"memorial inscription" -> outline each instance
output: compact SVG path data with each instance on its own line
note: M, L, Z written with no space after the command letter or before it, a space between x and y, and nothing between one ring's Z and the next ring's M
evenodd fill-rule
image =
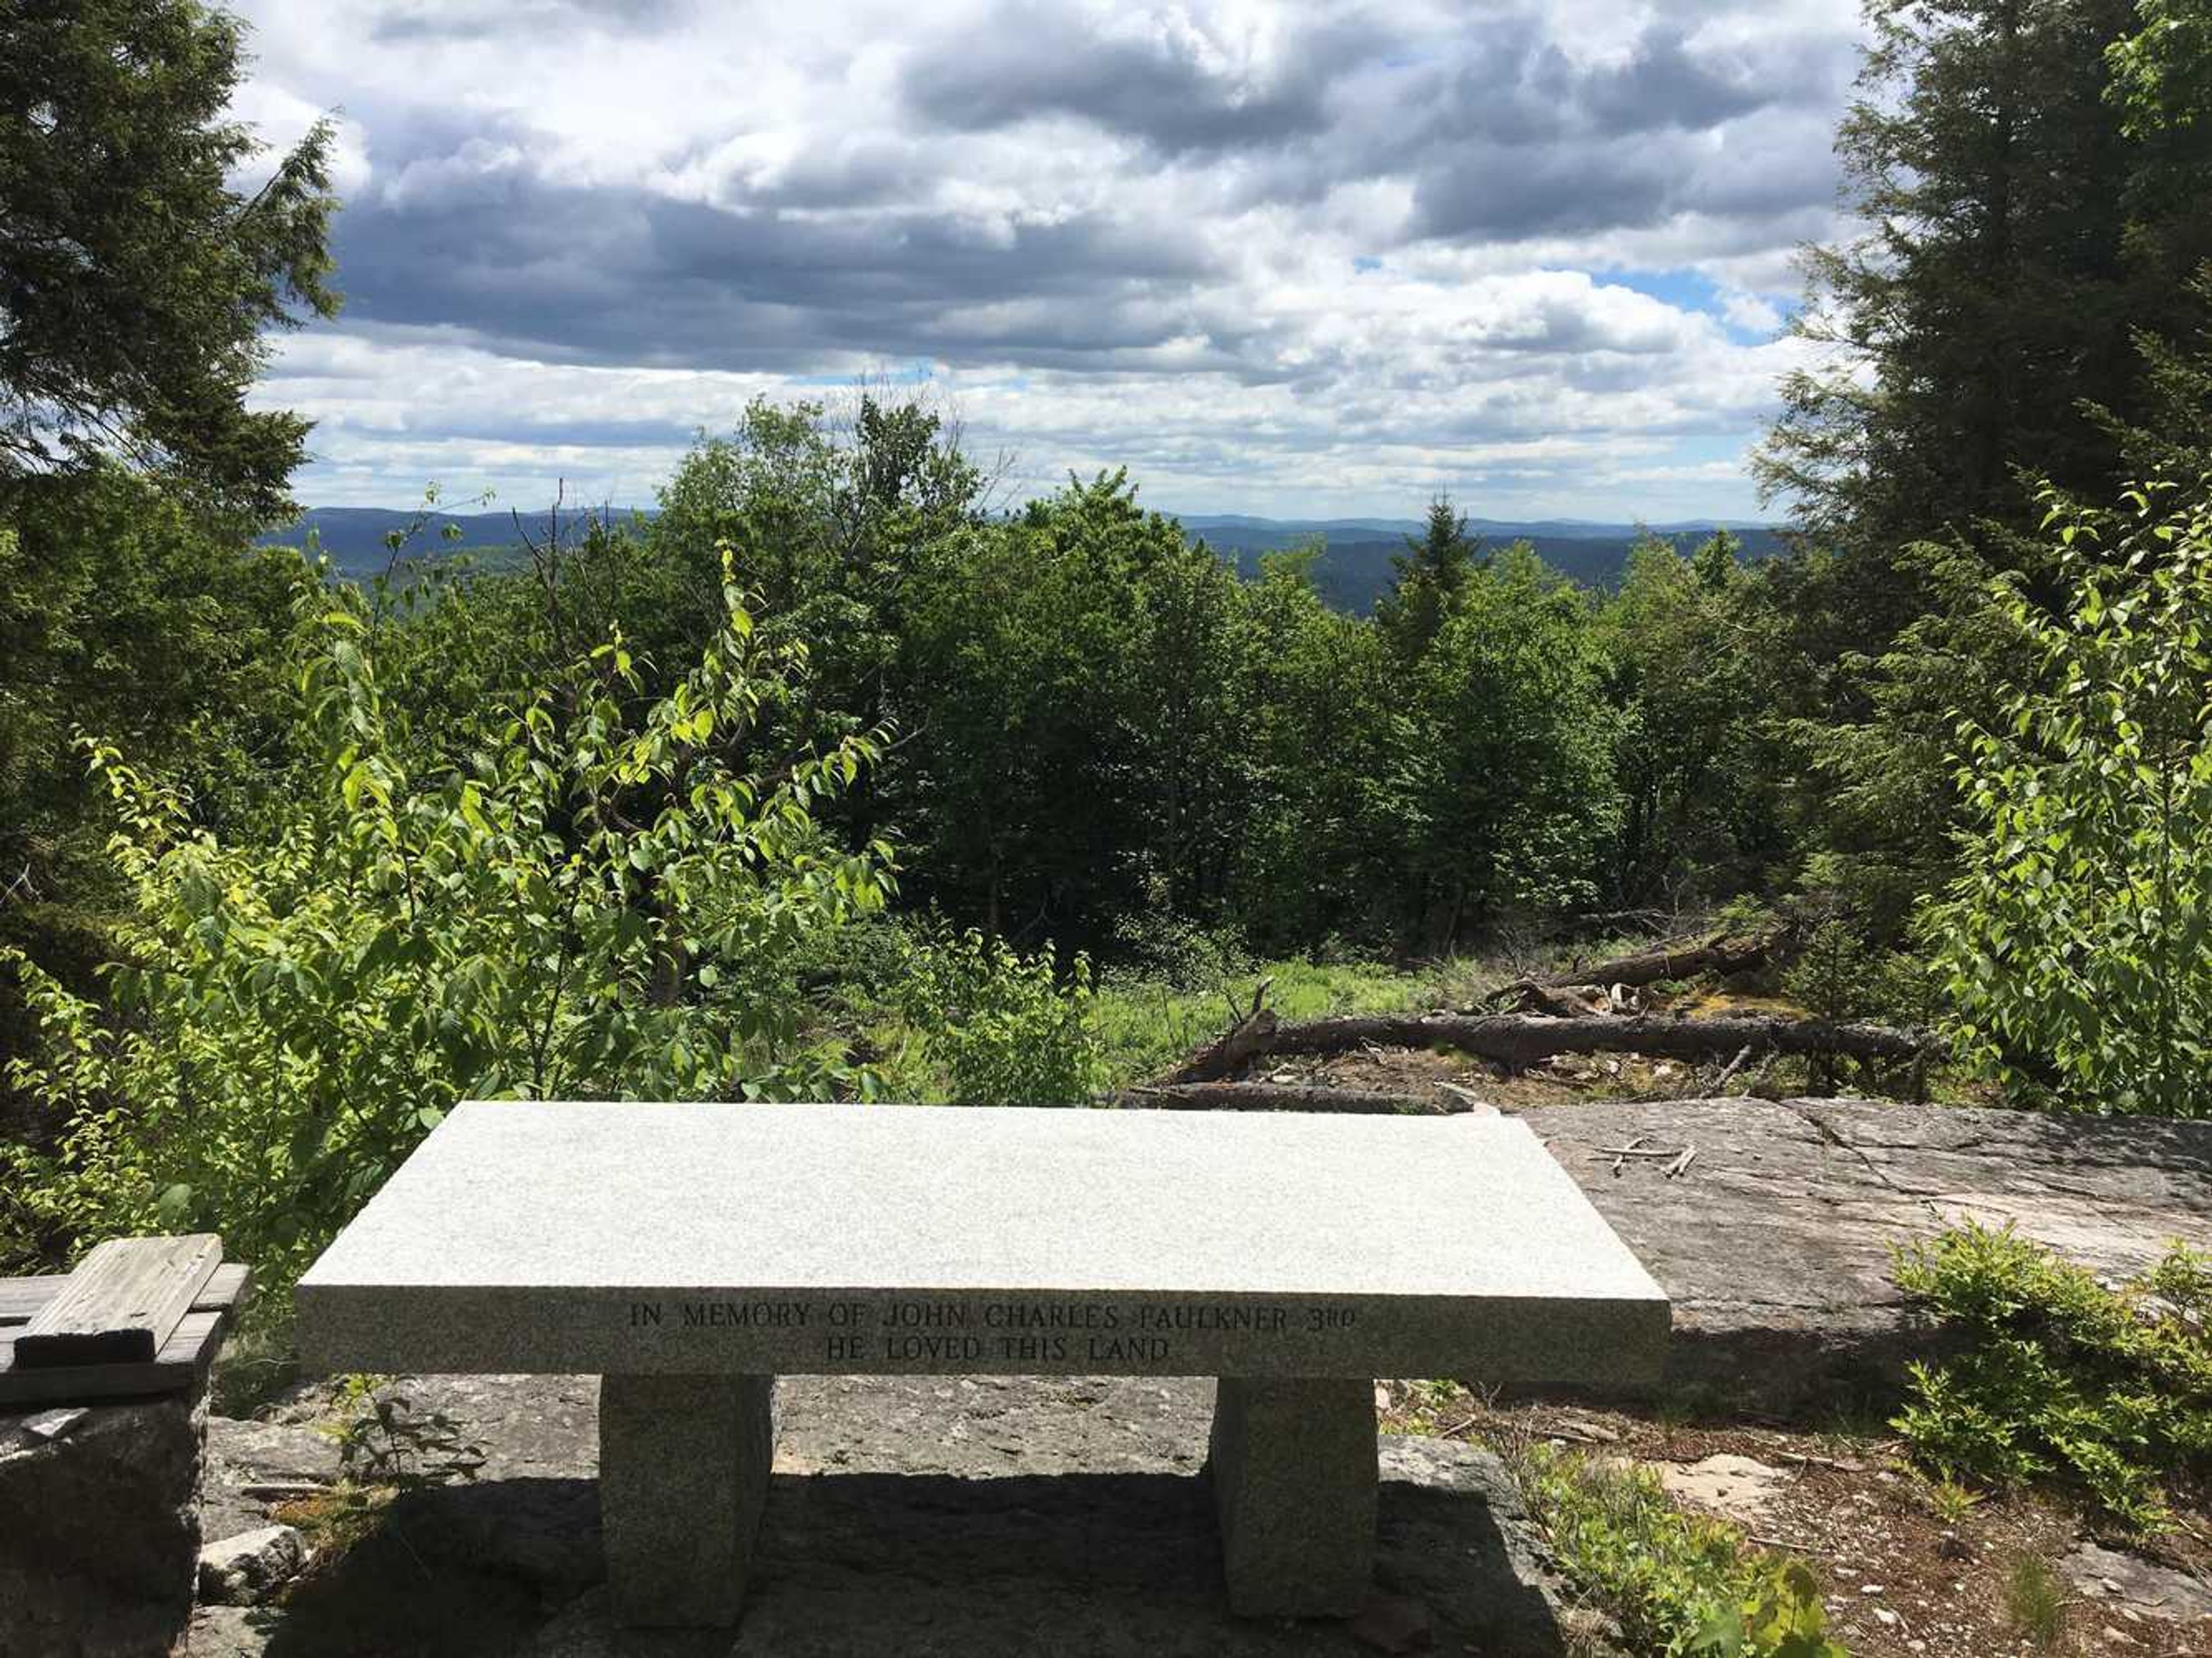
M1121 1369L1141 1366L1172 1375L1177 1363L1200 1356L1183 1351L1193 1335L1267 1336L1350 1334L1358 1328L1359 1309L1348 1303L1295 1307L1277 1303L1145 1300L1127 1303L1099 1299L965 1299L889 1297L876 1298L708 1299L675 1297L631 1300L624 1317L631 1330L696 1332L708 1344L715 1333L798 1334L805 1356L826 1370L905 1364L987 1363L1018 1370L1038 1366ZM702 1357L720 1356L721 1349L708 1345Z

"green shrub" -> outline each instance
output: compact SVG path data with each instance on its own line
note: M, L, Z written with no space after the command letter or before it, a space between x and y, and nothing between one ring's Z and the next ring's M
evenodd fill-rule
M316 593L298 635L296 742L305 761L267 838L228 841L196 825L186 802L101 746L92 757L120 823L109 845L132 900L101 1007L13 952L40 1040L8 1066L8 1081L66 1116L58 1147L0 1146L0 1226L59 1250L115 1232L216 1230L280 1293L451 1106L464 1097L813 1097L854 1079L804 1045L811 1005L793 970L813 936L881 905L889 880L879 853L842 853L817 830L813 811L851 784L874 749L860 739L784 766L753 737L763 712L792 695L800 653L760 646L732 589L721 635L665 697L646 697L620 641L605 645L533 696L459 766L438 758L385 701L375 635L358 595Z
M1969 1224L1899 1251L1894 1276L1902 1290L1965 1331L1972 1345L1946 1364L1912 1363L1911 1400L1895 1422L1919 1461L1942 1477L2000 1486L2051 1478L2079 1490L2115 1520L2137 1529L2160 1529L2170 1521L2160 1477L2212 1455L2212 1345L2204 1321L2212 1311L2212 1260L2177 1245L2153 1270L2115 1290L2014 1231Z
M342 1378L335 1404L337 1419L325 1432L337 1447L342 1479L355 1485L385 1485L398 1490L424 1489L458 1481L473 1481L488 1459L480 1444L468 1438L458 1423L443 1411L418 1409L410 1395L387 1376L356 1374Z
M1996 602L2038 668L2006 701L2002 719L1961 728L1967 759L1959 774L1972 828L1962 841L1961 873L1921 921L1938 958L1960 1060L2025 1100L2083 1110L2198 1116L2212 1108L2204 1079L2212 1066L2212 477L2184 494L2165 482L2130 492L2123 513L2076 513L2054 503L2048 521L2057 527L2057 565L2038 586L2062 590L2060 607L2046 610L2021 578L2004 578Z
M1784 987L1812 1017L1837 1022L1863 1016L1873 995L1877 970L1877 958L1849 921L1838 918L1823 920L1806 940L1799 957L1784 975ZM1817 1095L1833 1092L1837 1083L1837 1062L1832 1056L1814 1054L1808 1062L1808 1088Z
M894 992L902 1014L921 1034L930 1058L945 1075L953 1102L974 1105L1050 1105L1085 1103L1098 1084L1101 1072L1094 1019L1091 969L1087 957L1077 956L1062 985L1048 950L1027 958L1002 941L970 929L963 933L919 932L909 944L904 975Z
M1659 1658L1849 1658L1844 1648L1827 1636L1820 1583L1802 1562L1747 1547L1738 1530L1717 1519L1685 1514L1672 1503L1654 1473L1599 1461L1539 1444L1516 1459L1522 1493L1562 1571L1577 1588L1620 1624L1632 1649Z

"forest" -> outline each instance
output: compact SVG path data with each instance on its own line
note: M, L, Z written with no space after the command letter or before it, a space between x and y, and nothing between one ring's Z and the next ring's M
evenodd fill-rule
M228 179L258 141L223 112L240 67L237 27L181 1L89 8L100 27L8 27L54 100L0 107L0 1259L27 1265L115 1230L220 1229L281 1283L458 1099L513 1096L1083 1100L1212 1030L1159 1022L1285 989L1710 928L1773 938L1802 1011L1936 1032L1953 1097L2081 1113L2212 1111L2212 20L2190 0L1872 6L1861 94L1837 136L1858 238L1809 251L1802 333L1827 367L1790 378L1757 462L1788 547L1753 562L1724 531L1689 550L1650 537L1607 590L1577 585L1521 544L1486 544L1440 494L1368 616L1325 604L1305 550L1269 552L1244 576L1110 471L1010 504L945 408L883 390L750 409L737 429L702 436L643 517L520 515L529 556L501 568L435 560L436 501L366 581L255 537L290 519L305 422L248 401L272 332L335 311L330 128L310 132L249 200Z

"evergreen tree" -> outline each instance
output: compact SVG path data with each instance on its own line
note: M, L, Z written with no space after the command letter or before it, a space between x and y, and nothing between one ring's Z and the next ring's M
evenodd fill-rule
M1792 375L1759 466L1766 491L1797 507L1804 527L1850 555L1852 603L1870 640L1883 640L1916 614L1925 592L1895 554L1908 544L1993 522L2027 530L2039 515L2017 469L2031 468L2068 489L2108 495L2122 471L2117 444L2085 404L2130 417L2143 407L2148 371L2130 335L2186 336L2202 307L2188 279L2212 247L2212 219L2201 207L2212 182L2212 125L2150 143L2114 92L2106 53L2136 22L2132 0L1869 0L1873 45L1838 141L1850 202L1866 228L1856 240L1808 254L1812 297L1796 331L1826 348L1824 367Z
M1378 600L1375 616L1401 661L1414 661L1426 651L1476 568L1478 543L1468 534L1466 516L1455 512L1448 495L1438 495L1430 506L1425 531L1420 538L1406 537L1407 553L1393 556L1395 575L1391 589Z
M225 117L241 72L240 25L191 0L0 0L0 485L78 469L101 454L117 455L257 520L280 516L308 423L288 411L248 410L244 398L267 355L267 331L296 322L295 306L332 315L338 299L327 285L329 125L316 125L250 197L231 185L263 150L249 128Z
M1850 197L1866 228L1856 240L1810 254L1811 300L1797 331L1824 348L1820 366L1784 381L1784 408L1758 461L1764 488L1797 509L1809 545L1759 583L1777 616L1766 671L1779 725L1793 740L1797 817L1814 852L1871 931L1893 931L1918 896L1948 880L1959 804L1951 756L1961 713L1986 719L2015 667L1988 615L1987 578L1993 570L2041 571L2033 477L2085 499L2111 499L2132 470L2126 433L2156 422L2169 398L2158 342L2190 337L2207 313L2192 272L2212 247L2212 122L2181 128L2159 115L2178 76L2172 54L2128 57L2141 20L2131 0L1869 0L1872 39L1856 101L1838 135Z

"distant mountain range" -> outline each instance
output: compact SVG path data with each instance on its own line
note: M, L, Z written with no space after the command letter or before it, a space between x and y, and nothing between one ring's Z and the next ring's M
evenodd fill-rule
M312 535L340 575L362 581L385 571L393 556L387 537L407 537L399 556L404 558L431 558L466 550L482 562L501 562L503 556L520 556L523 544L516 522L533 537L542 537L551 524L550 511L542 508L529 512L430 513L372 507L316 507L307 509L290 527L261 536L260 544L306 547ZM599 515L599 510L564 509L561 518L564 534ZM617 522L626 522L631 515L628 508L612 513ZM458 527L458 537L445 534L448 525Z
M1204 540L1249 576L1257 574L1261 555L1322 541L1324 547L1311 572L1316 586L1328 603L1364 614L1391 582L1394 559L1425 526L1419 520L1388 519L1279 519L1237 514L1181 514L1178 520L1192 541ZM401 556L433 557L465 548L481 562L498 564L520 556L522 543L514 513L429 513L372 507L309 508L290 528L263 537L264 544L306 545L312 533L340 575L362 580L383 571L392 557L386 538L420 525ZM1741 539L1745 557L1761 560L1782 550L1781 533L1772 525L1739 521L1694 520L1639 525L1575 519L1522 521L1469 519L1468 530L1489 548L1525 539L1552 568L1584 585L1606 587L1619 580L1629 547L1643 526L1686 550L1719 528L1729 528ZM521 529L541 537L550 524L544 509L519 514ZM572 508L562 515L564 534L595 514ZM629 520L630 509L616 509L617 522Z
M1280 520L1235 515L1192 514L1179 518L1188 537L1200 538L1232 560L1242 574L1256 575L1261 555L1311 544L1317 535L1325 544L1310 573L1324 601L1339 609L1367 614L1396 574L1393 559L1407 552L1406 537L1420 536L1426 525L1412 519ZM1468 518L1468 529L1483 547L1495 549L1525 539L1550 567L1585 586L1609 587L1620 580L1632 543L1644 531L1668 538L1684 553L1723 527L1738 536L1745 559L1763 560L1784 550L1782 532L1773 525L1741 521L1686 520L1644 525L1588 520L1513 521Z

